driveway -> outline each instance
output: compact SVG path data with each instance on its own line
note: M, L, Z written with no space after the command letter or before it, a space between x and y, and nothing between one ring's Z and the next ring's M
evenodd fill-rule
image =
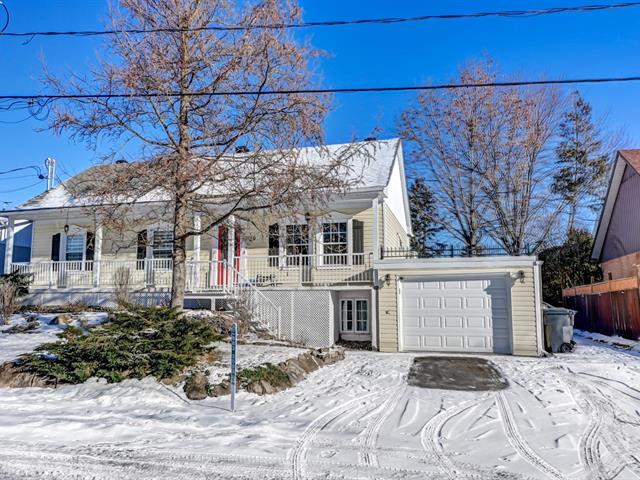
M582 340L576 353L545 359L487 356L509 382L505 390L465 391L430 389L407 385L407 374L414 358L409 354L349 353L345 361L319 370L292 389L266 398L241 393L236 414L227 411L227 399L191 403L175 392L151 380L111 385L92 383L55 390L0 390L0 478L190 479L219 478L294 479L441 479L538 478L567 479L640 478L640 358Z

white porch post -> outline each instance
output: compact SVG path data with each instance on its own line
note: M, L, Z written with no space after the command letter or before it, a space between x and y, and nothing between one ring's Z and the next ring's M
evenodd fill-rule
M379 201L377 196L372 202L372 207L373 225L372 223L373 237L374 261L380 259L380 242L379 233L380 235L379 226Z
M96 227L94 238L95 245L94 246L93 278L93 287L100 287L101 263L102 248L103 234L103 226L99 224Z
M371 288L371 300L369 317L371 322L370 327L371 336L372 342L372 346L374 350L378 350L378 317L377 313L378 303L378 292L377 288Z
M201 249L201 234L196 234L198 235L194 235L193 241L194 255L193 253L194 267L194 274L192 290L198 290L200 287L200 271ZM193 219L193 225L194 231L199 232L201 229L201 216L196 213Z
M15 226L15 220L11 217L8 222L7 229L6 241L5 246L4 269L5 274L11 273L11 265L13 261L14 234Z

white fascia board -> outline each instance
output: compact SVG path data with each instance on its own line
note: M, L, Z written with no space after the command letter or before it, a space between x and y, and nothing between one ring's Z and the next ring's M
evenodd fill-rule
M401 142L398 142L398 148L397 155L401 178L401 182L403 195L403 199L405 214L405 220L407 228L407 233L411 236L413 235L411 217L408 193L406 176L405 171L403 150Z
M374 268L381 270L437 270L460 269L485 268L485 269L498 268L523 268L532 267L537 260L536 256L505 256L499 257L496 257L450 258L416 259L390 259L375 261Z
M594 236L594 242L591 256L592 260L599 261L602 253L602 251L615 204L627 164L625 160L618 154L613 168L605 202L598 222Z
M387 180L387 184L384 189L383 193L387 206L392 210L398 221L400 221L405 231L409 236L413 235L412 229L411 220L406 179L404 167L402 144L398 141L393 161Z

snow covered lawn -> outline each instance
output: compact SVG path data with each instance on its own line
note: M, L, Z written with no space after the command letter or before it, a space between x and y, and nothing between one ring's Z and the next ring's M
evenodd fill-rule
M407 386L406 377L413 355L348 352L346 360L311 373L306 380L286 391L264 398L241 392L236 414L227 411L228 397L189 403L180 393L149 379L113 385L95 382L56 390L34 389L14 390L0 389L0 478L95 479L202 479L223 478L286 479L444 479L536 479L635 478L640 476L640 359L603 344L580 339L577 352L547 359L490 357L510 382L510 387L500 392L470 392L430 390Z
M28 320L25 316L17 314L12 316L9 324L0 326L0 363L15 360L19 355L33 351L36 347L44 343L54 342L60 339L56 335L66 327L65 325L50 325L49 322L63 314L40 314L32 316L39 321L40 327L34 330L24 333L8 334L4 332L15 325L24 324ZM97 312L87 312L80 314L76 314L72 316L86 326L92 326L105 321L107 317L107 313ZM78 326L77 321L73 324Z
M267 363L278 364L308 351L308 349L298 348L276 343L269 344L247 344L239 346L236 359L238 371L248 368L253 368ZM226 342L218 342L214 344L217 350L221 355L219 361L206 367L209 372L209 380L211 384L217 384L228 378L230 369L231 344Z

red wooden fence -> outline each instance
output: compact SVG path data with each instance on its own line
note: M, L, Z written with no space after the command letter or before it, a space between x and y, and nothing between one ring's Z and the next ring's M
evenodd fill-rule
M616 335L635 340L640 339L640 285L638 277L631 277L592 284L563 290L563 298L565 306L578 312L575 319L575 327L582 330L610 335Z

